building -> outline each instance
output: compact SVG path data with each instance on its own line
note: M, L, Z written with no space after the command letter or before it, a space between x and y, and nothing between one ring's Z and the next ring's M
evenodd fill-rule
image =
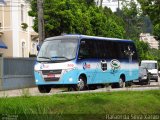
M38 42L38 34L32 29L33 23L33 18L29 16L28 17L28 12L30 9L29 4L23 0L6 0L8 1L2 0L5 2L4 4L0 3L0 38L5 45L6 45L8 49L4 49L0 48L0 53L3 53L3 56L8 57L28 57L31 55L37 55L36 46Z
M153 48L158 49L159 47L159 42L153 37L155 36L151 36L150 33L141 33L140 36L140 40L148 43L152 49Z

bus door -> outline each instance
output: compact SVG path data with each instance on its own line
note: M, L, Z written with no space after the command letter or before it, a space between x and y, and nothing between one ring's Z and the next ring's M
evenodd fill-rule
M97 63L96 54L96 50L94 40L84 39L83 38L80 42L80 46L78 56L78 61L83 70L84 74L86 74L87 78L87 83L92 84L95 82L95 78L97 73L97 65L98 67Z

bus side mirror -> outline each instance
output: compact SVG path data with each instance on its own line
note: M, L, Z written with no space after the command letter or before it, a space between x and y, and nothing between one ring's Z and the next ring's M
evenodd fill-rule
M37 45L37 51L41 50L40 49L40 45Z
M83 56L78 56L78 60L80 60L84 59Z

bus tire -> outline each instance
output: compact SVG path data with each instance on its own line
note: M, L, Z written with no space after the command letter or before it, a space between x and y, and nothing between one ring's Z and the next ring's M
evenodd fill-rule
M38 85L38 89L40 93L49 93L51 91L51 87L46 85Z
M125 88L125 77L122 77L122 75L119 79L118 88Z
M77 83L75 90L76 88L76 91L81 91L86 90L87 84L86 77L82 76L80 76L78 81L78 85Z

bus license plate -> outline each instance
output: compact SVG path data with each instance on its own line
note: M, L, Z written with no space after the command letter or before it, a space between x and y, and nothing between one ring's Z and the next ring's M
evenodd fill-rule
M47 78L54 78L55 76L55 74L49 74L48 73Z

